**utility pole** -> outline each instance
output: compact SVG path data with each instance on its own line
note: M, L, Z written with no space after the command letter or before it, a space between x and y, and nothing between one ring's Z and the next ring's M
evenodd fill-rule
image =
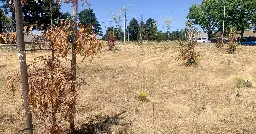
M124 17L124 44L126 41L126 8L123 10L125 10Z
M225 26L225 21L224 23L225 19L225 5L224 7L224 15L223 22L223 26L222 39L222 45L224 42L223 43L224 38Z
M27 134L33 134L32 114L30 111L29 106L28 96L29 88L28 77L26 60L25 45L24 41L23 24L23 20L22 9L21 0L15 0L14 6L15 4L15 12L16 28L17 40L17 44L19 47L18 52L18 56L20 65L20 69L22 86L22 94L24 101L23 101L25 112L26 122L26 126Z

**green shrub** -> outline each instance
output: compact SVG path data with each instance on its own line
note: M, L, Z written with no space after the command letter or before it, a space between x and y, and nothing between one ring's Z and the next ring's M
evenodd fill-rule
M252 86L252 82L248 80L245 80L241 78L239 78L238 80L237 78L236 87L239 88L251 88Z

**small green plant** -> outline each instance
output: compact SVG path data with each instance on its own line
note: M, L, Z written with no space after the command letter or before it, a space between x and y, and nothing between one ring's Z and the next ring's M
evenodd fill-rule
M145 102L149 101L148 98L148 96L146 92L144 91L140 91L136 96L136 98L140 101Z
M239 88L251 88L252 86L252 82L248 80L245 80L241 78L239 78L238 80L237 78L236 87Z

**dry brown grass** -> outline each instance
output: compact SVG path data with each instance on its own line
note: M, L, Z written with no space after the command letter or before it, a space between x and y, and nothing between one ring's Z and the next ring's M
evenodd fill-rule
M254 85L256 82L256 47L248 46L238 46L236 53L231 55L226 53L226 48L217 49L213 44L202 44L196 49L200 52L201 56L197 67L185 67L182 61L175 60L179 54L177 45L169 43L154 45L118 45L120 51L103 51L95 57L91 63L86 60L82 63L82 57L78 57L78 76L86 78L89 85L85 86L79 91L79 95L76 120L77 126L86 123L92 117L99 115L107 115L111 116L121 112L126 111L122 116L121 123L132 123L127 127L117 125L111 126L111 131L116 132L128 127L128 133L143 134L159 133L164 134L181 133L179 134L220 133L226 134L231 133L256 133L256 89ZM10 92L2 86L8 72L19 68L16 53L12 52L1 52L0 57L0 106L0 133L7 134L15 134L19 130L24 128L22 102L20 98L22 92L17 92L16 96L12 97ZM242 78L247 79L252 82L252 88L236 88L236 78ZM148 102L141 102L135 97L141 90L147 94ZM30 60L36 56L46 54L42 53L28 54L27 58ZM38 129L38 123L35 123L35 129ZM69 66L69 61L66 65Z

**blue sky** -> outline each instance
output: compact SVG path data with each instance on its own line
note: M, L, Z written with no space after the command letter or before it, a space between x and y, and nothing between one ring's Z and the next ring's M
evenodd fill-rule
M150 17L154 19L158 22L158 30L166 31L164 20L167 16L173 17L171 30L175 30L183 28L186 20L186 16L188 13L189 7L193 4L199 4L203 1L201 0L89 0L89 2L97 17L99 22L101 23L103 30L104 33L105 31L105 27L111 26L109 21L113 21L112 15L108 11L109 9L113 11L113 13L117 13L122 7L126 5L127 9L127 23L129 23L130 19L134 17L138 20L140 20L140 16L142 15L143 16L143 20L146 21ZM62 12L70 12L72 15L72 9L71 4L67 4L63 3L61 7ZM82 6L81 1L81 0L79 2L78 12L79 11L89 7L86 5ZM123 20L121 20L120 24L123 25ZM112 22L112 26L114 23Z
M112 10L115 14L124 6L128 7L127 8L127 26L130 20L130 19L134 17L138 20L140 20L142 14L144 23L150 17L156 20L158 24L158 30L165 31L166 31L166 26L163 20L167 17L172 17L173 21L172 19L171 31L184 28L185 23L189 8L193 4L199 4L203 1L201 0L88 0L89 4L90 2L91 7L94 11L98 20L101 24L103 33L105 33L105 28L110 26L110 22L114 20L110 12L107 10ZM64 12L68 12L72 15L72 9L71 4L67 4L63 2L61 6L61 11ZM79 4L78 11L80 11L89 7L85 4L83 7L81 1L81 0L79 0ZM120 23L123 27L123 18L120 22ZM113 21L112 23L111 25L115 25ZM201 30L201 28L198 29Z

